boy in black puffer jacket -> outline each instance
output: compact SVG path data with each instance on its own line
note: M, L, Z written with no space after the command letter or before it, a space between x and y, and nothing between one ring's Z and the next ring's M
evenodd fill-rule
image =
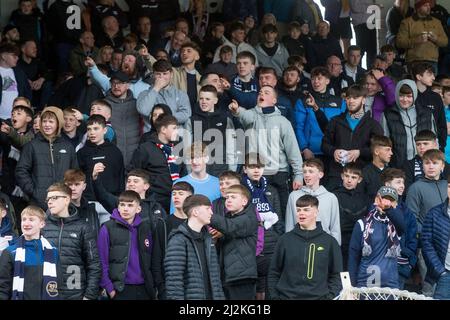
M27 196L29 196L32 203L38 204L41 208L46 209L48 205L44 202L48 188L52 184L62 180L65 172L69 169L74 168L78 168L78 164L76 154L72 144L60 136L64 121L63 112L58 107L48 107L43 110L40 119L40 131L35 138L24 146L18 163L16 169L16 176L17 184Z
M226 194L226 213L225 218L215 213L212 218L210 225L224 235L220 240L220 258L225 295L228 300L254 300L256 295L256 283L258 275L256 257L263 249L261 241L258 241L259 246L257 248L257 241L264 237L264 233L259 232L258 226L259 222L255 213L255 206L251 203L251 196L247 188L241 185L234 185L227 189Z
M42 233L45 238L58 249L59 256L58 261L58 289L61 299L68 300L90 300L97 299L99 291L99 282L101 275L101 268L94 234L86 223L80 216L75 206L71 205L71 189L62 183L57 183L49 186L46 200L48 207L46 223Z
M183 211L188 215L188 222L180 225L176 230L171 233L164 262L167 293L167 299L172 300L224 300L224 295L220 275L220 270L217 260L217 256L211 236L205 227L211 220L212 213L211 208L211 203L207 197L202 195L192 195L185 199L183 206Z

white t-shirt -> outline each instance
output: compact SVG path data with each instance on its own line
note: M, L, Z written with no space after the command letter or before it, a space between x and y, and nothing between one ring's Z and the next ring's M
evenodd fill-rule
M0 118L5 119L9 119L11 116L12 107L14 99L18 97L18 88L16 79L12 68L6 68L0 67L0 73L2 80L2 95L0 107Z

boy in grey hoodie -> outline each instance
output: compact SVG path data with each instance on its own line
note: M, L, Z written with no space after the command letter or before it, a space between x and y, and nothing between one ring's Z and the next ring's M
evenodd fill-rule
M381 125L385 136L389 137L392 141L393 147L393 155L390 163L392 167L401 168L407 160L413 159L417 152L414 140L415 134L423 130L430 130L436 133L436 127L435 120L432 113L428 109L415 104L418 94L417 87L414 81L410 80L402 80L397 84L395 92L396 101L396 105L384 111L381 121Z
M320 179L323 178L324 172L324 167L322 161L316 158L313 158L305 161L303 165L305 184L300 190L294 191L290 194L286 210L286 232L292 231L296 223L296 201L302 196L306 194L314 196L319 200L319 211L317 220L321 222L322 229L327 233L334 237L340 245L341 241L340 219L339 212L339 204L335 195L327 191L324 187L320 185Z
M270 86L262 86L258 95L256 107L249 110L240 107L235 100L228 106L234 116L238 117L245 130L251 134L245 135L249 137L249 152L257 152L266 160L265 173L268 176L269 184L275 187L279 191L282 210L287 205L287 196L289 193L289 187L287 181L291 180L289 172L292 170L294 178L292 185L294 190L300 189L303 183L302 162L302 158L293 128L289 120L282 116L280 110L275 106L277 103L277 95L275 89ZM244 135L237 133L238 146L242 146ZM284 220L284 212L282 212L282 220Z

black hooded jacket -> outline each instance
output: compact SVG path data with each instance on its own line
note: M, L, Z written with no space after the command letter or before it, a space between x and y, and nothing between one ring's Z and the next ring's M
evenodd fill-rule
M66 300L97 299L99 290L99 283L101 275L101 267L94 233L84 220L80 216L76 208L71 204L69 207L69 217L65 218L60 218L49 214L46 220L46 224L42 232L43 236L58 249L59 256L58 271L59 278L58 289L62 299Z

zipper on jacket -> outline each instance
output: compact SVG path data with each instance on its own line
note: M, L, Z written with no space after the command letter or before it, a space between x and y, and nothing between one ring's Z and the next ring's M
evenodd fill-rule
M54 165L54 161L53 148L53 144L50 140L49 142L50 154L51 160L51 164Z
M315 256L316 246L314 243L311 243L309 247L308 259L307 270L307 279L311 280L313 278L314 272L314 260Z
M128 267L130 255L132 242L132 232L129 232L129 238L128 253L126 259L126 266L124 275L123 279L123 283L125 286L125 280L126 274L128 270Z
M201 261L199 252L198 252L195 242L195 240L191 241L193 242L192 244L194 248L199 264L200 268L200 271L203 279L203 270Z
M64 223L63 219L60 219L61 224L60 227L60 231L58 241L58 251L60 255L61 253L61 246L62 234L64 227Z

